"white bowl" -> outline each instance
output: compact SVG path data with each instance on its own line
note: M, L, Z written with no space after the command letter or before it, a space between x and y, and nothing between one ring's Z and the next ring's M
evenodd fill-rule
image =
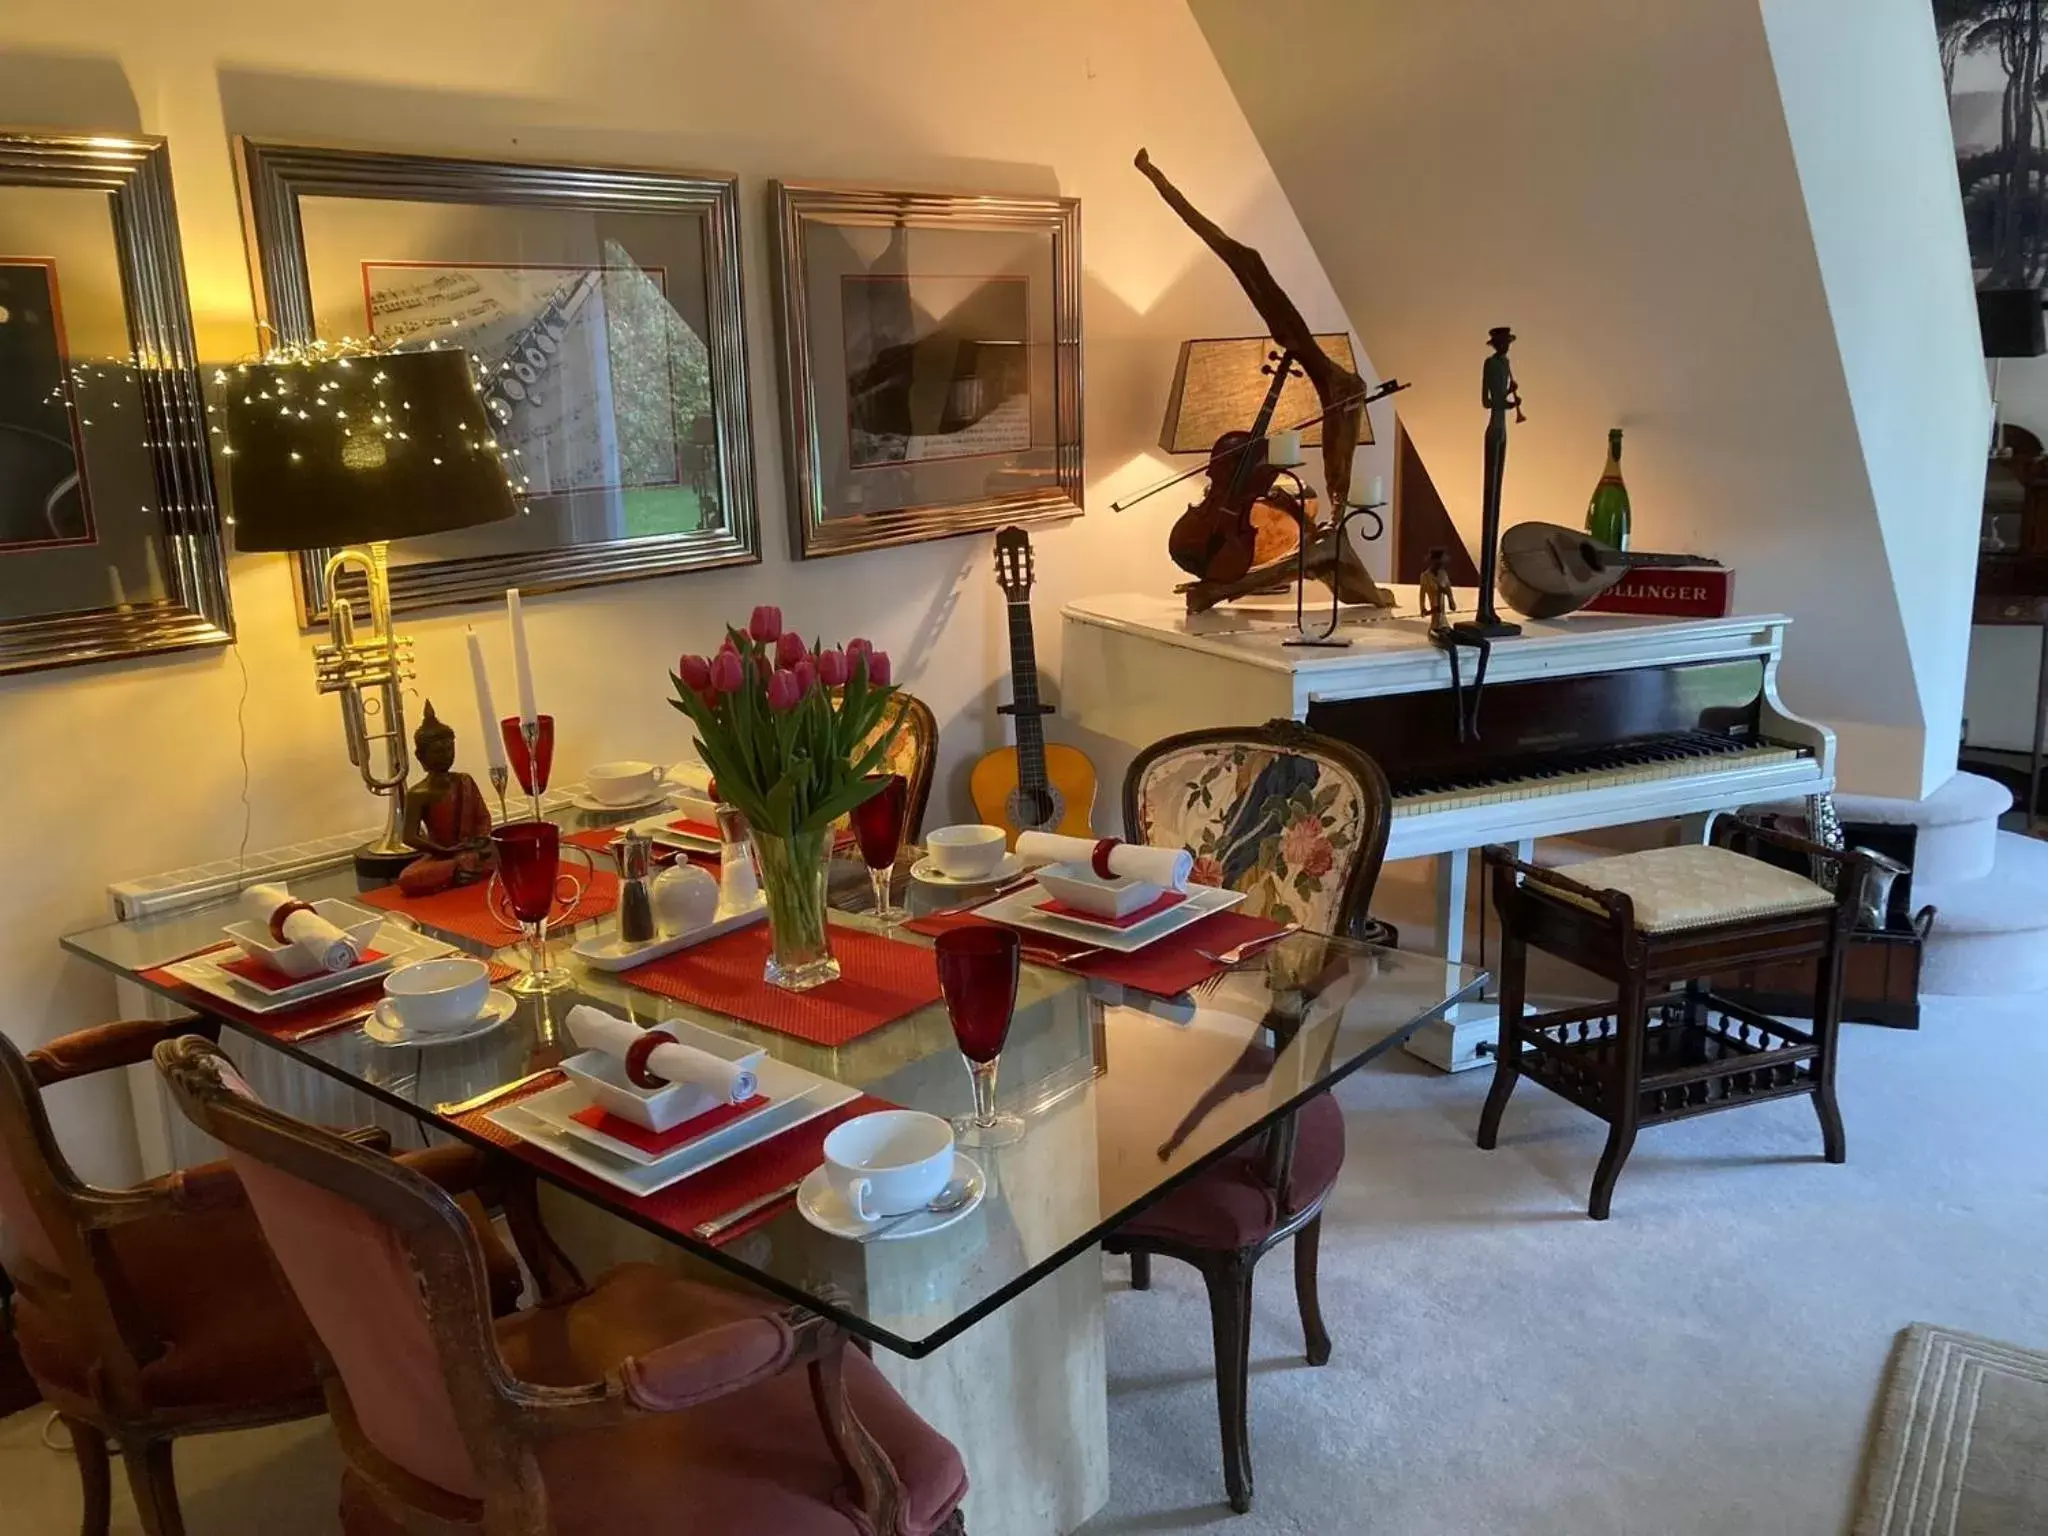
M485 1005L490 991L490 967L482 960L469 957L443 957L402 966L388 974L383 988L393 1011L407 1030L424 1033L461 1028L475 1020Z
M941 874L966 879L984 877L992 873L1001 863L1007 850L1007 836L1002 828L984 824L963 824L939 828L929 833L925 840L926 855Z
M1075 864L1045 866L1036 872L1037 881L1057 900L1101 918L1119 919L1157 900L1164 892L1158 884L1122 877L1101 878L1088 866Z
M563 1074L587 1093L591 1101L609 1113L654 1133L663 1133L718 1105L722 1101L710 1091L693 1083L669 1083L655 1090L642 1089L627 1078L623 1061L602 1050L586 1050L561 1062Z
M826 1136L823 1145L825 1175L850 1212L867 1222L915 1211L937 1196L952 1176L955 1158L954 1133L948 1120L913 1110L890 1110L862 1115L843 1122Z
M665 773L663 766L637 760L620 760L593 765L586 770L584 780L586 789L593 799L610 806L627 807L645 803L654 797Z
M225 932L246 955L298 981L323 972L319 956L294 943L277 943L264 923L243 921L226 925ZM344 932L355 944L358 954L364 952L385 921L385 916L337 899L324 899L313 903L314 911Z

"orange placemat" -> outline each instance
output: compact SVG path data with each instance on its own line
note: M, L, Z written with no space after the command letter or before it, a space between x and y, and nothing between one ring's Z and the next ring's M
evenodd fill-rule
M491 882L479 881L469 885L452 887L425 897L407 897L396 884L369 891L359 898L365 905L409 916L424 929L498 947L512 944L518 936L491 913L488 901ZM553 929L601 918L616 908L618 883L616 875L599 868L590 879L575 912L550 920ZM571 867L570 872L583 879L583 871Z
M171 974L165 966L140 972L144 982L168 991L195 1010L231 1020L245 1029L291 1045L354 1024L368 1016L382 998L382 975L291 1008L258 1014L192 986ZM489 969L493 986L519 974L514 967L493 961ZM195 953L210 954L233 945L222 945Z
M940 999L935 959L930 949L838 923L831 927L832 950L843 968L840 979L801 993L788 992L762 980L771 942L765 922L620 973L626 982L668 998L731 1016L828 1049L847 1044Z
M1172 997L1229 968L1206 959L1198 950L1220 953L1233 946L1282 931L1283 925L1262 918L1226 911L1215 913L1131 954L1105 950L1074 961L1064 957L1091 948L1087 944L1046 934L1020 931L1028 961L1051 964L1082 976L1106 980L1164 997ZM907 922L904 928L930 937L968 924L995 926L970 911L930 915Z
M823 1161L822 1143L832 1129L855 1116L901 1106L865 1095L735 1155L648 1197L633 1197L505 1131L487 1118L489 1113L528 1095L522 1094L454 1118L452 1124L536 1166L547 1169L553 1177L695 1242L694 1228L762 1196L798 1182ZM716 1247L731 1242L780 1215L795 1195L786 1196L711 1239ZM553 1084L543 1081L528 1092L537 1092Z
M721 855L713 852L679 849L669 844L655 844L651 852L651 861L657 865L673 862L679 855L717 874L721 861ZM596 827L564 835L564 843L584 848L594 853L609 856L611 847L619 835L617 827Z

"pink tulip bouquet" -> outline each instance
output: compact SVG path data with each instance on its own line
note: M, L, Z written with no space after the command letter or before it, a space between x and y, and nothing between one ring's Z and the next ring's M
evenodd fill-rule
M694 724L701 758L715 777L719 796L746 817L760 868L777 955L770 959L767 979L794 988L817 985L839 973L825 938L824 891L832 824L881 788L867 778L886 758L895 730L866 747L892 695L890 658L861 638L828 650L784 629L779 607L755 607L745 631L732 628L714 656L683 655L673 676L674 706Z

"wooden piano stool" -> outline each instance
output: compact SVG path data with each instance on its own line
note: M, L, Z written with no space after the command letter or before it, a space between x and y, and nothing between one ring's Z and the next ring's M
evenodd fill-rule
M1500 1032L1495 1076L1478 1128L1477 1145L1492 1150L1509 1097L1523 1075L1605 1121L1610 1132L1591 1187L1589 1216L1606 1220L1615 1183L1641 1127L1800 1094L1813 1098L1828 1163L1845 1161L1845 1142L1835 1095L1835 1051L1841 1016L1843 962L1869 861L1752 823L1723 817L1712 844L1658 849L1573 865L1569 875L1528 864L1500 845L1485 850L1501 932L1499 959ZM1811 959L1816 979L1810 1031L1794 1027L1711 991L1711 978L1749 966ZM1533 947L1573 963L1616 987L1613 1001L1525 1015L1528 950ZM1833 889L1731 849L1730 842L1769 845L1805 855L1832 878Z

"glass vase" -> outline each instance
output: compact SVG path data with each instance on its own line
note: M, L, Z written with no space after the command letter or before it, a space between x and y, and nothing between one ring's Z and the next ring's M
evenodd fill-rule
M839 978L841 966L830 950L827 895L833 833L830 829L780 836L749 829L765 900L772 947L764 972L765 981L792 991L808 990Z

